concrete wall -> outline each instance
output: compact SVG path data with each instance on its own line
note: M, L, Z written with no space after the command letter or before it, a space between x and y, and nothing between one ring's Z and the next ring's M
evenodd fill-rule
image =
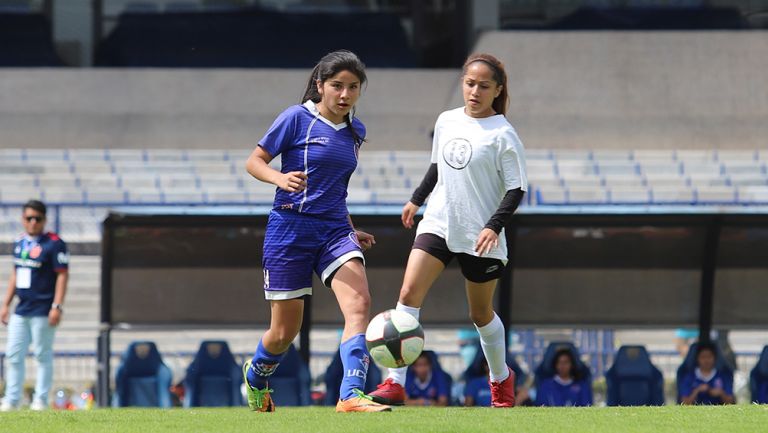
M489 32L482 37L475 50L495 53L506 63L509 72L511 101L509 116L528 148L768 148L768 32L712 32ZM0 69L0 147L222 148L251 149L281 110L299 100L309 72L304 70L34 69ZM430 149L429 133L439 112L461 105L458 70L412 70L370 69L369 84L359 104L358 116L367 124L371 149Z
M476 46L476 50L490 52L501 58L508 70L511 101L509 118L515 124L528 147L579 148L768 148L768 32L758 31L732 32L487 32ZM458 96L452 103L460 103Z
M218 148L249 149L255 145L280 111L300 100L310 71L284 70L252 70L74 69L0 69L0 147L106 148ZM369 83L359 103L358 115L368 127L370 146L379 150L391 148L410 149L430 149L429 133L437 116L448 104L459 78L457 71L387 70L369 70Z

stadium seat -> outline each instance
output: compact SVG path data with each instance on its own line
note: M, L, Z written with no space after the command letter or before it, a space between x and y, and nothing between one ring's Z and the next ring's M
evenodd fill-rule
M613 364L606 373L607 393L606 400L607 406L658 406L664 404L664 397L663 376L660 370L653 365L644 346L622 346L618 351Z
M172 382L172 372L163 362L154 342L146 341L137 341L131 343L123 354L120 364L117 369L115 378L116 388L113 405L119 407L137 406L142 407L171 407L170 387Z
M534 383L538 384L544 379L551 378L556 374L553 366L556 353L564 348L571 352L576 363L576 368L580 375L586 380L591 383L591 371L587 364L581 360L579 352L571 342L551 342L545 351L541 362L536 368L534 374Z
M339 392L341 383L343 376L343 368L339 351L337 350L331 362L325 372L324 376L324 380L326 388L326 393L324 399L324 405L336 405L339 398ZM373 392L382 381L382 374L380 369L371 361L366 379L364 393Z
M270 388L274 390L272 397L276 406L305 406L311 404L310 389L310 373L308 367L301 358L293 343L289 348L279 366L268 381Z
M483 368L483 364L485 357L479 342L476 343L477 349L475 352L475 356L470 364L461 375L462 379L466 382L478 377L487 376L487 374ZM522 386L527 380L528 376L520 366L511 352L507 352L506 361L508 366L512 369L516 376L515 381L516 386Z
M753 403L762 404L768 404L768 346L765 346L762 351L755 366L750 373L750 384L751 398Z
M677 393L677 400L679 404L681 400L681 386L683 382L683 378L686 376L696 368L696 356L698 343L692 343L682 364L678 368L676 373ZM733 384L733 376L734 366L730 365L729 364L721 349L718 345L715 345L716 349L716 357L715 368L723 374L723 379Z
M206 406L210 407L231 406L239 406L243 403L241 391L242 379L242 370L234 358L227 343L223 341L203 341L194 359L187 369L184 381L185 387L184 407L191 407Z

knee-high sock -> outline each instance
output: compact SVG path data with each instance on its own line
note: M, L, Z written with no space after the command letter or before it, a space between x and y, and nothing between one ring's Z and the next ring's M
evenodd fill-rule
M264 389L267 385L268 379L274 372L283 358L285 353L277 354L272 354L265 349L261 340L260 340L255 353L252 359L252 367L246 373L247 380L251 387L258 389Z
M366 346L364 334L358 334L341 343L340 348L340 355L342 362L344 373L340 388L340 399L345 400L355 396L353 389L364 390L370 359Z
M491 382L500 382L506 379L509 375L509 371L506 362L505 330L502 322L498 316L494 313L494 317L491 322L481 327L475 325L480 335L482 349L489 366Z
M388 373L388 377L394 381L402 386L405 386L405 381L406 377L407 367L389 369ZM413 307L407 306L398 302L396 306L396 310L405 312L411 315L418 320L420 315L420 308Z

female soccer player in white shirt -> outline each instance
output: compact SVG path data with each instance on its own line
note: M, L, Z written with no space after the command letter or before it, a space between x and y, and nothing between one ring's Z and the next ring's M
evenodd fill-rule
M430 167L424 179L402 211L402 223L407 228L412 228L417 210L431 193L423 219L418 225L417 234L408 261L396 309L407 312L418 319L420 308L430 287L453 257L457 258L466 281L466 291L471 318L481 336L481 345L489 365L493 407L511 407L515 404L513 371L506 365L505 328L491 306L496 284L507 262L507 250L503 229L520 202L527 188L524 149L514 129L505 117L507 102L507 78L503 64L490 54L473 54L464 63L461 85L465 106L442 113L436 121ZM386 404L402 404L405 398L404 390L405 368L391 369L388 378L370 395L375 401Z

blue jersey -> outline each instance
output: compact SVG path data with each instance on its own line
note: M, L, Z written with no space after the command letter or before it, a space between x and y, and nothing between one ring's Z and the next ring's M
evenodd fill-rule
M20 301L14 313L23 316L48 316L55 294L55 286L58 273L68 269L69 256L66 245L55 233L47 233L35 238L23 235L14 242L13 253L16 276L15 294L19 297Z
M491 406L491 392L488 377L482 376L470 380L466 385L464 392L464 396L473 398L475 406L485 406L483 407Z
M565 406L592 406L592 394L591 385L585 380L564 382L555 377L542 380L537 389L537 405L542 406L562 407Z
M262 148L273 157L281 155L281 172L301 171L307 174L307 187L303 192L292 193L277 189L274 202L274 209L290 210L331 219L346 219L348 214L346 199L349 180L357 165L357 156L362 142L356 142L352 133L346 123L336 125L320 115L314 103L308 101L304 104L290 107L280 114L259 143ZM365 127L359 120L353 119L352 124L355 131L361 139L365 137Z
M695 371L690 373L683 378L681 389L682 396L687 396L691 395L694 389L703 384L707 384L711 388L720 388L724 390L726 394L733 395L732 382L724 377L721 373L716 370L708 377L704 377L697 368ZM700 392L697 397L695 404L712 405L719 405L724 403L720 397L714 397L705 392Z
M433 401L436 401L443 396L449 399L450 393L449 385L444 372L437 370L433 370L430 378L427 383L418 383L414 375L408 375L406 382L405 391L409 399L418 399L420 398Z

